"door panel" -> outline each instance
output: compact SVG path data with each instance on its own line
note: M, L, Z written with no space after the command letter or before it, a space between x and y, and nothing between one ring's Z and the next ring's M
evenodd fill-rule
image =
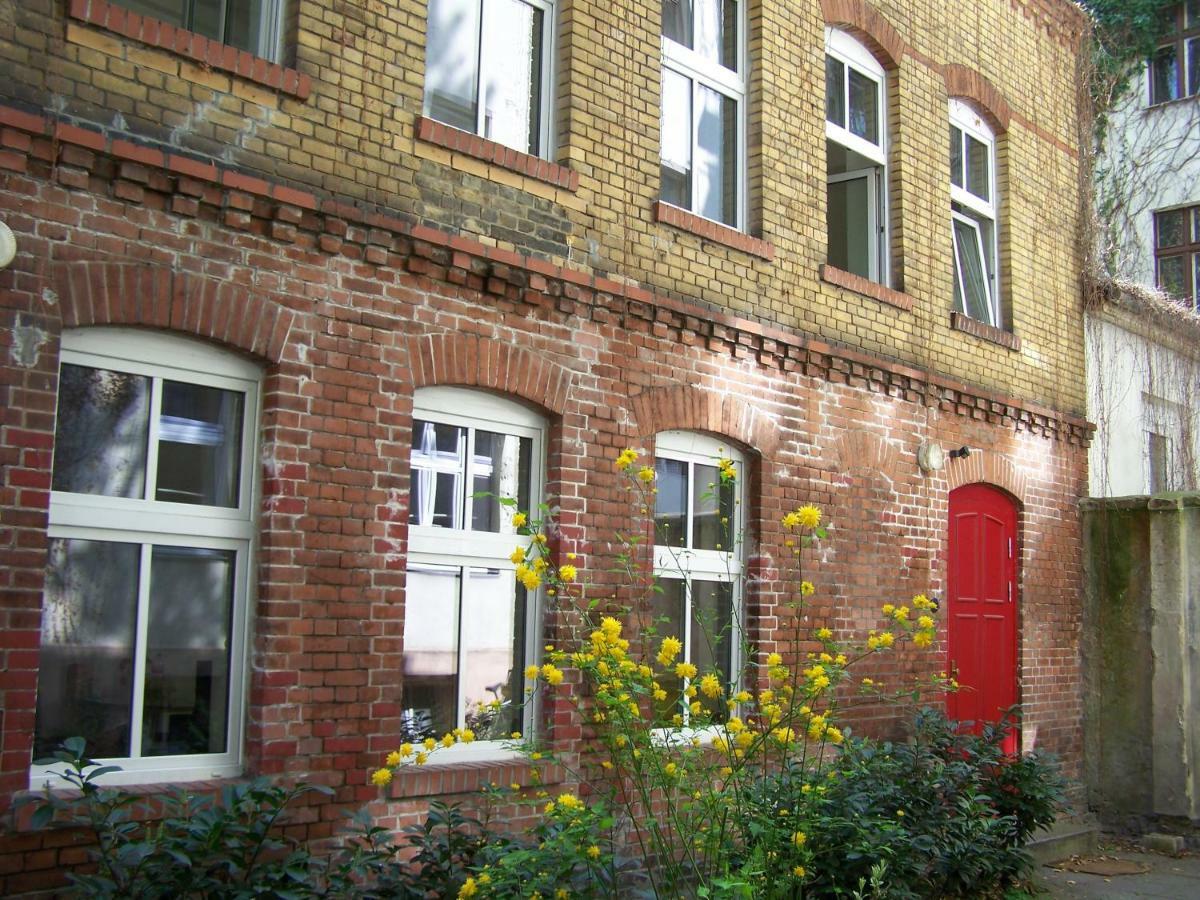
M947 706L951 718L975 723L976 730L986 721L997 721L1005 709L1018 702L1016 622L1017 591L1016 540L1017 508L1011 497L997 489L979 483L957 489L950 494L948 565L948 642L950 667L962 689L948 697ZM1005 750L1014 753L1018 745L1015 732L1006 739Z

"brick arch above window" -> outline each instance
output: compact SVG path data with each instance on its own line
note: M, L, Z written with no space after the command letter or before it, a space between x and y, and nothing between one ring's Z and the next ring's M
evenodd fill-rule
M834 444L841 471L849 473L858 470L864 470L878 473L891 481L895 481L898 456L898 450L883 437L861 429L843 432Z
M896 69L907 48L907 44L893 25L876 8L862 0L822 0L822 8L825 24L832 27L846 28L859 38L885 68Z
M639 437L650 438L658 432L672 430L700 431L728 437L766 457L773 454L779 442L778 427L765 413L738 397L688 385L679 385L648 390L632 398L629 406L635 421L635 432Z
M948 484L948 490L952 491L957 488L971 483L986 483L1005 490L1024 507L1027 496L1027 477L1006 457L986 450L973 452L965 459L949 460L945 470Z
M437 385L452 385L487 388L524 399L560 416L566 411L574 377L569 369L538 354L495 339L460 333L442 333L410 337L406 342L413 389Z
M297 313L259 295L245 285L204 277L150 264L96 260L52 262L48 279L61 313L63 328L108 325L142 326L170 330L223 343L273 363L281 362Z
M988 78L970 67L959 64L948 64L943 67L943 74L949 97L965 100L973 105L979 113L985 116L993 127L1002 133L1008 130L1011 118L1011 110L1002 93Z

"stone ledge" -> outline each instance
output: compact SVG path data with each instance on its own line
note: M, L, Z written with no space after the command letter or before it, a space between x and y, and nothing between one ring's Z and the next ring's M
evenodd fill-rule
M1019 352L1021 348L1021 342L1019 337L1011 332L986 324L954 310L951 314L951 327L955 330L961 331L983 340L1000 345L1010 350Z
M190 59L204 66L230 73L303 100L310 96L312 84L310 76L253 54L159 20L138 14L104 0L71 0L68 10L68 17Z
M566 770L558 764L537 764L525 758L513 758L505 760L431 764L408 767L397 773L389 788L388 797L394 800L436 796L476 793L494 784L507 787L515 783L523 788L559 784L566 779Z
M820 276L823 281L871 298L909 313L913 308L915 300L912 296L828 264L823 264L820 268Z
M656 201L653 208L655 222L667 224L711 241L772 261L775 255L775 247L765 240L753 237L735 229L713 221L662 201Z
M426 117L418 117L416 121L416 136L419 140L496 165L517 173L574 192L578 187L579 177L578 172L541 158L517 150Z

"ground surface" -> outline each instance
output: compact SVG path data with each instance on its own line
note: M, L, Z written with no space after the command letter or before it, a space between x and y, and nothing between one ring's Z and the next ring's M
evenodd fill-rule
M1173 900L1200 900L1200 854L1192 851L1176 858L1148 852L1126 845L1122 846L1105 846L1095 855L1056 864L1069 866L1066 871L1044 866L1038 873L1039 886L1055 899L1114 900L1118 898L1169 898ZM1121 870L1137 870L1136 874L1094 874L1088 871L1073 871L1069 869L1092 870L1109 873Z

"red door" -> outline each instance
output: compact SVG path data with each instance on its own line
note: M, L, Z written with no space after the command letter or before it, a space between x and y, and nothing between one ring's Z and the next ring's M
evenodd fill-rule
M948 697L948 713L952 719L980 723L998 720L1003 712L1018 701L1017 678L1016 606L1017 591L1016 538L1017 509L1013 500L1001 490L982 484L971 484L952 491L949 502L948 617L948 646L950 670L962 688ZM1014 731L1005 741L1005 752L1014 753L1017 749L1017 736Z

